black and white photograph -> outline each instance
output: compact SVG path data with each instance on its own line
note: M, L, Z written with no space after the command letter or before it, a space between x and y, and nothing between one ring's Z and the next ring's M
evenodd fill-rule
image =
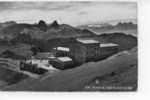
M138 31L137 2L122 2L82 1L60 1L56 2L48 1L43 2L31 1L24 2L22 1L17 2L17 1L10 2L6 1L0 1L0 91L29 91L36 92L40 91L45 92L106 92L114 92L118 91L120 92L129 91L136 92L138 88Z

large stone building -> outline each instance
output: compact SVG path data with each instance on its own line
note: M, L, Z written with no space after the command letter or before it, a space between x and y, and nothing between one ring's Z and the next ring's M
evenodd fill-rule
M118 46L117 44L109 43L105 43L101 44L99 41L89 38L77 38L75 42L68 46L64 47L58 47L54 48L55 52L57 57L66 56L71 57L73 59L74 63L74 64L78 65L82 64L86 62L93 61L97 61L105 58L117 52L118 52Z
M64 47L60 46L53 48L53 52L41 52L34 56L35 57L26 61L26 66L20 67L24 70L27 70L39 73L43 73L47 70L52 70L56 68L59 69L68 69L82 64L86 62L95 61L101 60L110 56L118 52L118 45L113 43L100 43L100 42L93 39L87 38L78 38L74 41L76 42L70 43L72 44ZM29 64L33 65L31 66L27 65ZM37 66L34 66L35 65Z
M73 45L71 45L70 51L71 55L74 60L76 64L81 64L89 61L93 61L97 60L100 55L100 51L99 53L100 48L99 47L100 43L98 41L91 39L84 39L78 38L76 39L77 43Z

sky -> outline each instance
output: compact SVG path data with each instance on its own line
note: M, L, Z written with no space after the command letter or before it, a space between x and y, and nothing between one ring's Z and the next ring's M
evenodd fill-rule
M36 23L40 20L43 20L47 22L45 23L50 23L54 21L55 20L62 24L62 23L69 24L74 26L86 24L96 23L100 23L109 21L114 20L134 19L137 19L137 4L134 2L97 2L99 1L92 2L86 1L88 2L83 1L85 2L0 2L0 22L11 21L16 21L19 23Z

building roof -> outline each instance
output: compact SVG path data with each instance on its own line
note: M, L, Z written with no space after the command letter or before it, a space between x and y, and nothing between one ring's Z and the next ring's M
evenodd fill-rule
M99 42L99 41L92 39L87 39L77 38L76 40L79 42L86 44L100 43Z
M101 46L99 47L109 47L118 46L118 44L110 43L104 43L99 45Z
M57 59L63 62L71 61L73 60L69 57L57 57Z
M66 47L55 47L57 48L53 48L55 49L63 51L70 51L70 49Z

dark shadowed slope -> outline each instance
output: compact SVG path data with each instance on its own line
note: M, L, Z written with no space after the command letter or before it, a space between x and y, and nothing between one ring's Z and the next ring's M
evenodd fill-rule
M138 41L137 37L130 35L128 35L124 33L120 33L116 32L117 33L108 33L110 34L104 33L96 37L96 39L100 41L100 43L114 43L119 45L119 49L120 51L125 50L129 50L136 46L137 46L137 41Z
M115 71L117 71L121 69L127 69L131 67L132 65L136 65L137 63L137 53L133 51L129 52L125 51L109 58L106 60L97 62L93 62L82 65L79 67L72 69L64 71L63 71L52 77L45 78L38 80L29 79L21 82L15 85L13 85L2 90L13 90L20 91L18 90L26 91L24 90L37 91L78 91L83 90L85 86L89 84L95 77L99 77L104 76L110 74Z
M9 26L0 28L0 32L1 38L4 37L10 38L11 39L19 35L20 34L30 34L32 38L39 39L45 39L60 38L60 37L63 38L74 37L87 36L91 36L96 35L92 32L87 32L80 29L78 29L69 25L63 24L59 24L55 22L50 25L48 25L43 21L39 21L39 23L37 24L30 24L22 23L18 24L18 23L10 25Z

